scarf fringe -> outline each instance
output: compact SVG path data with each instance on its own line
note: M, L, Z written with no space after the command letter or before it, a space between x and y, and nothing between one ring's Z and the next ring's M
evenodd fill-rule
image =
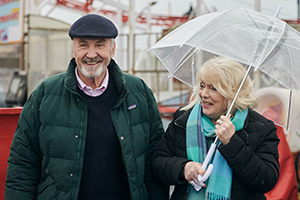
M228 197L223 196L208 192L207 194L207 198L204 199L211 200L230 200L230 198Z

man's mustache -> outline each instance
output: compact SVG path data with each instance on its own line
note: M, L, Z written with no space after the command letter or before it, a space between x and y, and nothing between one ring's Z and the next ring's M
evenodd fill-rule
M82 60L82 62L100 62L103 60L98 56L97 56L93 58L84 57Z

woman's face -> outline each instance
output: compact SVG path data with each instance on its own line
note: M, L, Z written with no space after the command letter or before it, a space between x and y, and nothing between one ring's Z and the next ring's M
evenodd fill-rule
M220 94L217 91L211 84L208 84L203 80L200 81L200 86L199 95L201 100L201 104L203 113L207 116L213 121L217 120L223 113L224 115L227 109L227 105L225 97L224 97Z

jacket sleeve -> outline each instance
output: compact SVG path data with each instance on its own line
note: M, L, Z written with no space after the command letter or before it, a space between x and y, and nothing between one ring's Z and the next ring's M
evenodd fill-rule
M156 147L154 151L153 160L152 166L155 173L158 178L168 185L174 185L185 184L187 183L184 177L184 168L185 164L190 161L186 157L185 149L181 149L176 143L176 139L175 134L182 134L185 130L176 126L174 120L175 122L178 111L174 115L174 119L169 125L165 133ZM181 142L185 142L185 138L182 138ZM176 132L179 129L181 129L181 133Z
M22 199L23 200L30 200L35 198L36 191L36 187L40 176L40 170L41 156L39 148L39 138L38 134L39 128L39 116L38 118L39 108L37 102L37 93L33 92L31 96L24 106L18 121L18 123L13 139L10 150L10 154L8 160L8 164L6 180L5 187L5 199L8 200Z
M167 200L169 196L169 188L168 186L164 184L154 176L153 171L151 167L153 151L154 147L156 146L160 139L164 131L163 127L159 110L152 92L151 89L146 86L147 94L148 98L148 107L150 123L150 133L149 146L146 158L145 173L145 181L146 185L150 198L150 200Z
M279 172L278 151L277 147L279 142L279 140L276 134L276 128L273 122L269 121L263 122L256 121L250 130L242 130L239 135L244 135L246 139L242 139L238 134L234 134L229 143L225 145L221 145L219 148L220 152L227 161L229 165L233 171L243 183L245 183L255 191L259 193L265 193L271 190L276 184L279 177Z

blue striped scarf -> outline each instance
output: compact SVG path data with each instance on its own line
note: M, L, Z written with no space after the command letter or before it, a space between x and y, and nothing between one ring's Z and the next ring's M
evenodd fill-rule
M196 162L203 163L209 147L213 141L215 126L207 116L202 114L202 108L198 102L192 110L187 122L186 138L187 154L188 158ZM207 187L197 191L189 184L188 191L188 200L230 200L231 187L232 183L232 171L226 161L217 149L212 161L214 167L212 172L210 176L206 182ZM232 121L235 127L236 131L240 130L244 127L244 122L248 113L248 108L244 111L237 111Z

